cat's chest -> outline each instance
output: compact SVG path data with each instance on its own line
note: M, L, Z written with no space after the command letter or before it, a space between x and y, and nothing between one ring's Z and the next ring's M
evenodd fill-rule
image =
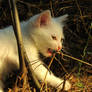
M0 50L0 55L3 53L8 52L8 56L10 52L11 54L11 51L13 55L18 55L17 43L16 40L12 27L11 26L7 28L3 30L4 29L0 30L0 46L1 52ZM31 58L33 60L38 58L38 54L37 49L34 44L32 40L31 39L29 40L27 36L28 35L22 35L23 39L23 44L26 52L28 56L28 58Z
M25 51L27 55L30 60L34 60L38 58L38 51L32 39L31 40L31 36L29 40L26 36L23 36L23 44Z

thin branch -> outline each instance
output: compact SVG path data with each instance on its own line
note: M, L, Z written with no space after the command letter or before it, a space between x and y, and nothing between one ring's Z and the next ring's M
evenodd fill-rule
M67 57L80 62L90 66L92 67L92 64L86 62L82 60L76 58L63 53L61 54L66 57Z
M24 53L23 48L23 42L21 32L19 20L18 14L15 3L15 0L9 0L9 2L11 14L12 19L13 23L13 27L16 38L18 49L19 59L20 67L21 72L22 71L24 70L22 70L25 64L24 62L24 58L23 51Z
M11 11L11 15L13 23L14 32L16 37L18 49L19 58L20 68L21 73L26 75L26 77L22 80L24 80L24 84L26 84L27 80L26 82L27 75L27 71L25 63L28 65L27 61L28 63L29 61L26 54L23 44L23 42L22 38L20 25L19 20L18 14L16 6L15 0L9 0L10 9ZM30 65L31 70L30 71L30 75L32 75L36 85L37 85L38 89L40 86L40 85L33 71L31 66Z
M42 85L40 91L44 90L43 89L43 85L44 86L47 75L49 71L47 69L46 75L45 73L45 77L42 83ZM53 56L48 66L48 69L50 69L52 63L55 57L55 54L53 54Z

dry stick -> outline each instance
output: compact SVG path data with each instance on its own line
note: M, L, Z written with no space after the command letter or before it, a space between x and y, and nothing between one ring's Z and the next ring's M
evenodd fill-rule
M23 43L22 38L20 26L18 15L17 8L16 10L15 0L9 0L10 7L11 13L13 24L14 32L16 37L18 49L19 59L20 71L22 75L26 75L23 77L23 86L27 83L27 78L26 80L27 76L27 70L25 66L24 57L23 51L24 53L23 49L23 45L22 41ZM24 88L25 87L23 87L23 88ZM24 91L24 90L23 89L23 91Z
M50 3L51 12L53 17L54 17L53 6L53 2L54 1L50 0L49 4Z
M88 31L85 24L82 12L77 0L75 0L75 1L80 13L80 17L82 21L84 28L86 32L86 34L87 32L90 38L91 36Z
M9 0L10 9L11 13L11 16L12 18L14 31L17 43L18 49L19 58L20 68L21 71L24 72L24 68L25 64L24 62L24 58L23 51L24 53L23 49L23 45L22 41L23 43L22 38L20 26L18 15L17 10L15 4L15 0Z
M75 0L75 1L80 13L80 17L81 19L85 30L88 35L88 37L85 47L84 47L82 59L84 59L85 55L86 55L86 51L88 44L89 38L92 38L89 32L88 33L88 29L86 27L83 15L82 11L79 5L77 0ZM91 66L92 66L92 65L86 62L84 63L87 64ZM81 63L80 66L81 68Z
M40 91L42 92L45 81L48 73L48 70L47 71L45 75L45 77L42 84ZM53 56L48 66L48 69L50 68L53 61L55 57L55 54L53 54Z
M32 65L29 65L29 61L30 62L27 55L25 51L24 50L25 62L30 76L33 76L31 78L35 81L32 81L36 84L36 88L39 90L41 87L41 86L37 78L36 77L32 68Z
M20 63L20 70L22 72L22 74L26 75L26 77L25 78L27 78L27 69L26 69L26 66L25 63L29 62L28 58L27 58L26 52L25 52L24 46L23 46L23 40L22 40L21 29L20 29L19 17L18 17L18 13L16 8L15 0L9 0L10 10L11 10L11 17L12 17L12 21L13 21L13 28L14 28L14 32L16 37L16 40L17 40L17 45L18 45L18 53L19 53L19 63ZM37 87L40 88L40 85L37 79L35 76L34 72L33 71L32 67L31 67L31 65L30 65L30 69L29 70L30 70L30 75L32 75L32 77L34 80ZM24 85L27 82L26 79L24 79ZM26 60L24 61L24 60ZM24 52L25 52L25 53ZM30 69L31 69L31 70Z
M72 6L66 6L61 8L56 12L55 16L56 15L57 15L61 12L62 12L63 9L68 9L74 7Z
M63 53L61 54L66 57L67 57L80 62L90 66L92 67L92 64L86 62L82 60L76 58Z

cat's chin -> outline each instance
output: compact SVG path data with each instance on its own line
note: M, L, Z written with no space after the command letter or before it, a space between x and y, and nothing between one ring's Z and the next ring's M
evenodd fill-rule
M44 53L39 52L39 56L41 59L46 58L48 58L52 56L53 55L50 55L47 53L46 52Z
M43 55L46 57L51 57L52 55L52 53L44 53Z
M46 57L50 57L54 54L53 53L57 52L57 51L50 48L48 48L46 52L42 54Z
M46 52L45 53L41 53L46 57L51 57L52 55L52 53Z

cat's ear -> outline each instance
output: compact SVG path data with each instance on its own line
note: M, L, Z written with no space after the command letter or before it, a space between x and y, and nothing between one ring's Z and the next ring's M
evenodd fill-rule
M68 19L68 14L65 14L65 15L55 18L57 22L61 23L63 27L64 25L65 27L66 22Z
M50 10L47 10L43 12L38 15L36 20L35 23L36 26L39 27L48 25L51 21L51 14Z

